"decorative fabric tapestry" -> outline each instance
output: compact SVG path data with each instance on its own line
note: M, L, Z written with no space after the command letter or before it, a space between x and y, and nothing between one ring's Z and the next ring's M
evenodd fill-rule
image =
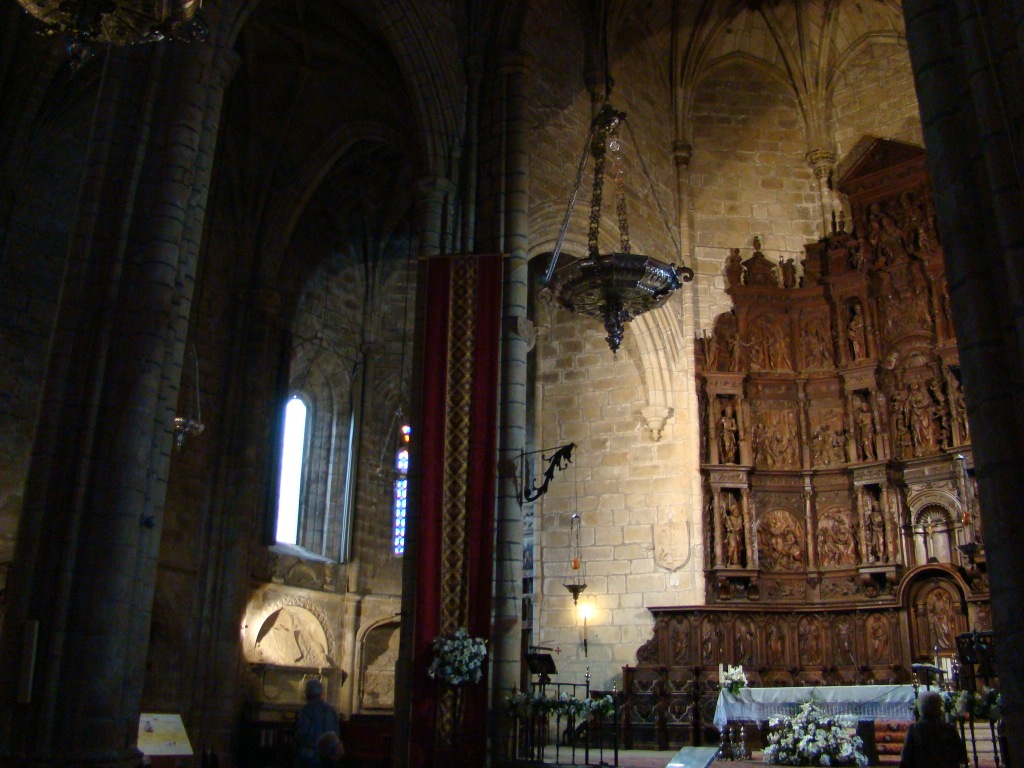
M465 627L472 637L489 638L491 602L502 281L501 255L433 257L425 266L423 389L417 540L417 578L413 675L410 765L421 768L437 765L484 765L487 734L487 679L451 690L428 676L433 638Z

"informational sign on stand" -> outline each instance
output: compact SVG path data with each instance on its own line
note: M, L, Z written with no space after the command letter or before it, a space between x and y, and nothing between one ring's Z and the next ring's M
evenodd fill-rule
M194 755L180 715L176 714L164 714L144 713L140 715L137 747L146 757L180 757Z

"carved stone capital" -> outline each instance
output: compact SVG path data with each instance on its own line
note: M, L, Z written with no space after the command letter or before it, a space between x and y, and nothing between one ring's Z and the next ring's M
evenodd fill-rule
M692 145L684 141L677 141L673 143L673 156L677 167L687 167L692 159L693 148Z
M807 162L811 165L818 180L822 180L826 179L831 175L835 168L836 162L836 154L830 151L821 149L814 149L806 155Z
M641 410L641 415L644 421L646 427L650 430L652 438L655 442L660 441L665 424L673 412L673 409L665 406L647 406Z

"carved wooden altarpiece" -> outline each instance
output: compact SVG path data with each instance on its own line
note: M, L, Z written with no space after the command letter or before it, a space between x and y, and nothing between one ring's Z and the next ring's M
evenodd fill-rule
M697 340L697 382L701 413L707 606L654 608L655 634L637 653L637 666L624 670L626 695L642 670L660 670L660 678L705 689L700 706L707 723L713 710L719 664L742 664L752 685L844 684L909 681L912 663L954 657L958 632L989 629L988 590L959 364L932 197L922 149L878 139L845 175L837 188L846 195L853 227L840 219L831 236L807 248L800 279L792 259L771 260L755 237L750 255L734 248L724 267L733 308L716 319L712 333Z

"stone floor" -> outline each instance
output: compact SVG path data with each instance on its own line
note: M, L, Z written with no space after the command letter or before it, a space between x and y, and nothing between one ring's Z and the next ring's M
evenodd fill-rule
M619 750L619 768L664 768L675 755L675 751L629 750ZM761 752L755 752L751 759L742 761L717 760L711 765L715 768L763 768L766 764L762 761ZM881 764L882 768L898 766L899 762L899 756L881 756ZM986 757L979 760L979 768L994 768L994 762ZM612 766L614 757L609 753L606 757L606 763ZM972 758L971 764L973 768L974 763Z

